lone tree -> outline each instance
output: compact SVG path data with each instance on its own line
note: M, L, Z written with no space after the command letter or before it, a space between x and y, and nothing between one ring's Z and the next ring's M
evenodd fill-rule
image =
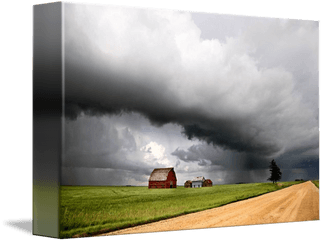
M280 180L281 178L282 172L281 174L280 168L279 168L274 160L275 159L273 159L270 164L269 169L270 167L271 176L266 180L273 181L273 184Z

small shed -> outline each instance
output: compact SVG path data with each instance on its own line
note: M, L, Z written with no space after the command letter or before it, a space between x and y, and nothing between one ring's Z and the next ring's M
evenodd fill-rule
M211 180L210 179L206 179L203 183L203 187L212 187L213 184Z
M203 182L205 181L205 178L202 176L198 177L195 177L192 181L192 188L199 188L203 186Z
M188 180L184 183L184 187L187 188L192 188L192 181L191 180Z
M173 167L169 168L158 168L154 169L150 176L148 188L176 188L177 184L177 180L175 172Z

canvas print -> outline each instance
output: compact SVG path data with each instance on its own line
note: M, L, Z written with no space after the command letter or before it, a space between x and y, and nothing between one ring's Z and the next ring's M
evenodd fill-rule
M59 212L59 237L64 238L125 234L289 222L319 220L319 169L318 46L319 23L315 21L267 18L155 9L133 8L119 6L63 3L62 21L63 83L63 110L62 153Z

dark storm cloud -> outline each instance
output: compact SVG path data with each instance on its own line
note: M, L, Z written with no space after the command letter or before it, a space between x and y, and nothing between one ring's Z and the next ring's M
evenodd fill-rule
M117 185L136 185L141 182L146 182L146 177L143 175L120 169L96 168L74 167L62 167L62 177L64 180L63 185Z
M67 121L65 125L65 155L61 166L68 168L95 168L118 169L135 172L138 174L150 174L150 167L146 165L142 165L140 161L131 161L128 157L128 152L135 156L136 150L136 142L133 136L129 131L128 128L116 129L111 121L106 121L100 118L85 117L81 117L76 121ZM138 159L142 158L141 154Z
M261 67L253 56L254 49L258 48L260 58L264 48L270 46L268 34L257 38L249 49L250 36L256 33L257 28L252 28L250 32L239 39L229 38L223 43L217 40L204 40L200 38L201 32L192 20L188 13L131 9L112 7L100 8L96 6L86 7L66 4L65 13L65 69L66 117L74 121L81 115L98 116L136 112L144 116L155 126L161 126L168 123L173 123L182 126L182 134L189 139L197 139L237 154L237 159L240 159L242 169L253 169L262 167L267 159L284 154L303 145L309 147L318 142L318 124L313 105L306 106L302 100L307 91L298 94L293 74L281 67L275 66ZM200 157L203 153L196 153L191 148L187 151L177 150L172 154L184 161L196 159L201 167L217 161L209 156ZM301 28L292 28L282 23L275 24L278 33L284 28L288 34L280 37L286 40L289 36L293 39L299 38L300 52L305 52L304 38L298 34ZM92 161L97 163L97 167L124 168L127 163L116 162L121 156L106 152L103 158L116 159L108 163L101 161L101 155L94 156ZM308 36L314 36L315 27L309 25L307 33L314 32ZM80 157L75 157L83 166L87 166L85 161ZM221 164L226 166L237 161L232 159ZM287 48L287 52L296 50L295 44L293 48ZM182 154L187 154L190 158L184 159ZM131 147L130 139L125 147ZM136 166L126 166L132 170ZM305 51L310 54L311 49ZM270 63L271 59L265 60Z
M280 150L280 146L275 143L270 143L270 144L262 142L251 141L256 135L244 134L235 126L238 123L234 121L227 122L229 121L222 122L218 122L214 121L212 123L214 126L208 129L202 127L196 124L192 125L184 125L184 129L183 133L189 138L187 139L197 138L206 142L209 144L218 145L224 148L235 150L241 152L246 152L251 153L253 152L263 154L263 155L276 152Z
M285 173L281 179L292 180L303 178L304 179L319 179L319 161L318 148L313 147L313 151L306 151L306 149L299 149L287 152L281 155L276 159L278 165Z
M269 158L265 157L262 157L262 155L257 153L253 154L246 152L241 153L236 151L224 150L221 148L211 146L213 145L203 144L193 145L186 150L182 149L177 149L173 152L171 154L177 157L181 160L187 162L197 162L201 165L211 165L215 167L219 166L223 168L220 169L241 170L247 170L266 169L269 165Z

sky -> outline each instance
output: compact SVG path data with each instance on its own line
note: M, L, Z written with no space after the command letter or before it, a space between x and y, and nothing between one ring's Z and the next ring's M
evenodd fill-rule
M174 167L179 186L199 175L212 180L214 184L228 184L242 182L266 182L269 175L269 163L274 158L282 172L282 182L297 179L319 179L318 43L318 21L247 17L242 16L109 6L64 4L65 103L64 136L64 152L62 166L62 185L147 185L150 174L154 168Z

